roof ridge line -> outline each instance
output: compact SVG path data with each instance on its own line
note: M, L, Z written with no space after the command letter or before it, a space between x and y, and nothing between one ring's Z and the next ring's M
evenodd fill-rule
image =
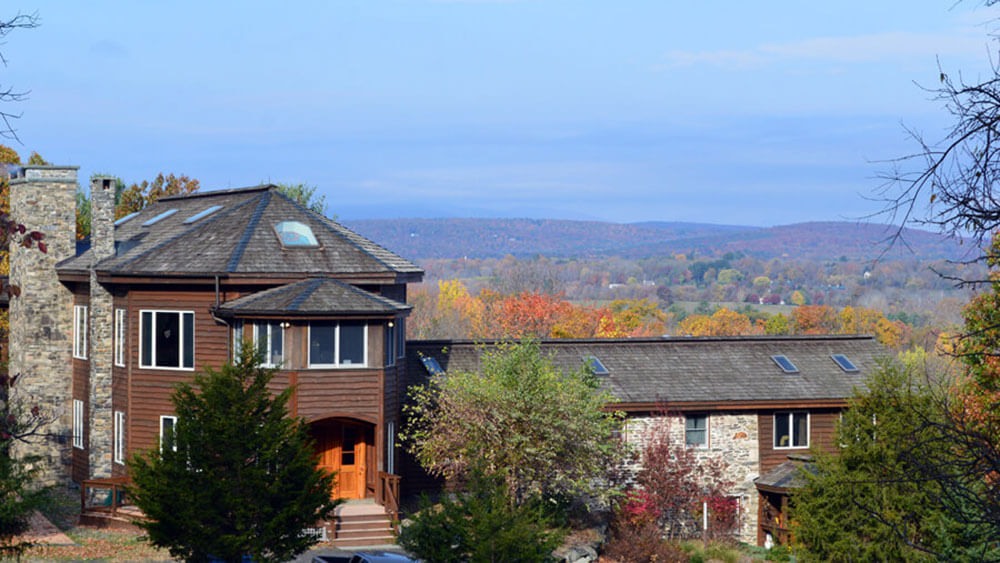
M292 311L297 311L299 306L310 296L314 293L319 286L323 283L324 279L322 278L318 278L311 280L310 285L289 304L288 309Z
M330 232L342 238L348 243L392 272L396 272L396 269L381 259L365 249L338 231L332 228L326 221L331 221L338 225L340 224L324 216L309 209L285 194L279 191L278 193L299 209L313 216L318 216L321 225ZM389 250L368 239L372 243L389 252ZM343 229L348 228L340 225Z
M270 200L271 191L267 190L261 195L256 208L247 225L231 256L226 269L227 272L234 272L240 262L252 235L260 221L262 215Z
M237 298L229 301L235 301L244 297L248 298L246 304L251 304L270 296L290 291L297 285L301 284L309 280L301 280L275 287L262 290L249 295ZM219 305L225 305L227 302Z
M219 213L216 213L202 221L193 224L187 229L140 253L128 259L121 262L118 267L131 263L189 233L224 217L242 207L252 201L252 199L249 199ZM100 263L115 258L115 254L91 265L96 270Z
M351 284L344 283L337 280L330 280L336 282L365 297L394 307L399 305L413 307L405 303L399 302L384 296L363 290Z

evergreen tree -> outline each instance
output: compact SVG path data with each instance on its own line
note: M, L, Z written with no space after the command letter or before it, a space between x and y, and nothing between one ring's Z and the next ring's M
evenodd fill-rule
M275 371L259 367L262 356L250 346L244 346L236 364L194 376L193 384L178 384L172 398L178 420L171 435L164 437L162 448L132 458L130 467L134 485L129 494L150 520L142 524L154 545L167 548L173 556L190 561L205 561L212 557L238 562L246 554L258 562L285 561L306 550L314 540L302 534L304 528L330 516L337 503L329 498L334 477L317 468L307 426L301 419L290 418L287 406L291 388L273 396L267 387Z

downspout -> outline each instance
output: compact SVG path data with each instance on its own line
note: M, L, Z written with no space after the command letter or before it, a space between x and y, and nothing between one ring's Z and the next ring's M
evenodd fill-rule
M227 328L231 328L230 323L216 315L216 312L220 305L220 276L215 274L215 306L210 310L210 314L215 321L225 325ZM229 350L233 350L232 334L232 330L227 330L227 345Z

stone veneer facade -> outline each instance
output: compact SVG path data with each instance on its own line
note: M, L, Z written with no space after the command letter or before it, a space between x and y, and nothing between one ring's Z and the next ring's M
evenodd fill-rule
M72 475L72 332L73 298L71 292L59 281L55 268L58 262L75 255L75 196L77 188L77 167L28 165L17 171L10 180L11 219L25 226L29 232L35 230L44 233L47 252L10 244L10 283L25 289L20 296L10 300L9 373L21 376L14 390L14 399L39 405L46 416L55 420L44 430L49 435L41 441L15 445L14 456L40 455L41 481L45 484L69 483Z
M91 478L104 478L112 476L113 434L112 376L113 364L113 336L114 324L113 298L110 292L98 282L96 272L92 264L90 275L89 330L89 451L89 474ZM114 254L114 214L115 182L114 178L98 177L91 182L92 223L91 244L95 263Z
M736 484L730 494L740 499L739 540L752 545L757 541L758 494L754 481L760 474L760 466L758 438L758 418L756 412L739 413L735 412L713 412L709 415L709 444L707 448L695 449L698 459L720 459L727 464L726 478ZM672 442L681 445L685 444L685 421L683 415L630 417L627 423L627 440L640 451L647 441L649 435L660 425L666 425Z

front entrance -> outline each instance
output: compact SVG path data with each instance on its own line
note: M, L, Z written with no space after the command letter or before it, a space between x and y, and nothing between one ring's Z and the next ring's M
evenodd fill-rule
M319 467L337 474L331 493L331 498L358 499L366 498L370 489L374 490L374 480L369 484L368 474L375 453L373 425L361 422L333 419L311 424L312 435L316 443L317 463Z

